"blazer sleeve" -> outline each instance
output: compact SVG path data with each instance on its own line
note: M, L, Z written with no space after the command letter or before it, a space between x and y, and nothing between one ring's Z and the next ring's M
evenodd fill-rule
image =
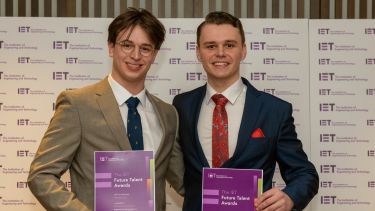
M301 210L306 207L313 197L317 194L319 185L319 179L318 174L313 164L309 162L307 156L303 150L301 141L297 137L294 123L294 119L292 115L292 105L288 103L288 105L284 112L281 125L279 129L280 133L279 134L277 146L277 160L280 168L281 174L286 184L284 191L294 202L294 210Z
M176 130L175 139L168 166L168 170L166 176L167 181L172 185L176 192L182 196L184 196L183 178L185 169L184 166L183 155L179 141L179 137L178 133L179 123L178 115L176 109L173 107L176 117Z
M82 128L80 124L79 114L67 92L63 92L58 96L56 104L56 111L50 122L49 126L42 139L34 159L31 164L28 179L28 184L31 191L43 206L48 210L89 210L82 202L77 199L74 193L68 190L60 179L61 176L68 170L75 155L76 151L80 144L81 132Z

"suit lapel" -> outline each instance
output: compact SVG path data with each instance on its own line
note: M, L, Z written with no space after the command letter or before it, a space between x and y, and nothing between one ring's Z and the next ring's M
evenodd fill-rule
M130 142L127 137L124 124L118 105L111 89L107 77L99 83L96 90L97 102L109 127L111 130L115 139L119 145L121 150L131 150Z
M260 112L261 107L261 103L257 98L259 95L258 90L255 89L246 79L242 78L243 82L247 87L245 104L239 132L238 137L237 143L235 151L233 155L234 160L238 159L236 157L240 156L245 148L246 142L249 137L251 134L251 132L255 130L256 122L257 118L258 120L258 115Z

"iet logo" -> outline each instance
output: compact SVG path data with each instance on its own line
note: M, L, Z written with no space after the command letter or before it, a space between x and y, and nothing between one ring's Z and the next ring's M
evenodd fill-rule
M18 28L18 32L25 33L31 32L30 31L30 26L19 26Z
M336 202L336 200L337 196L321 196L321 204L335 204Z
M67 49L68 47L69 41L53 41L53 49Z
M267 28L263 28L263 34L274 34L274 28L272 27L265 27Z
M28 186L27 182L21 181L23 182L19 181L21 182L17 182L17 189L24 189L28 188Z
M264 72L252 72L250 75L250 80L265 80L266 73Z
M335 73L319 73L319 81L333 81L333 80Z
M367 152L368 157L375 157L375 150L368 150L368 154Z
M320 152L320 156L323 157L330 157L332 152L331 150L321 150Z
M25 94L29 94L30 88L18 88L18 94L22 95Z
M321 35L325 35L329 34L329 28L319 28L318 30L318 34Z
M320 187L325 188L331 188L333 182L331 181L321 181L320 183Z
M169 64L180 64L181 58L170 58L169 60Z
M375 188L375 181L369 181L368 183L368 187L371 188Z
M17 125L21 126L25 126L29 125L30 120L28 119L18 119L17 121Z
M28 157L29 155L29 150L18 150L17 153L17 157Z
M23 64L29 63L30 61L30 57L18 57L18 63Z
M69 57L67 58L66 59L66 64L76 64L78 60L78 58L76 57Z
M330 63L330 59L326 58L321 58L323 59L319 59L319 65L329 65Z
M320 168L320 172L323 173L335 173L335 171L336 165L321 165Z
M330 95L331 89L319 89L319 95Z
M320 126L330 126L331 124L331 120L320 120Z
M3 72L0 72L0 81L2 78Z
M334 109L335 103L321 103L319 107L321 113L322 112L330 112L334 111Z
M366 58L366 64L370 65L374 65L375 63L375 58Z
M70 190L71 186L71 181L68 181L64 183L66 188L69 188Z
M266 42L250 42L250 50L264 50L265 48L265 46Z
M2 48L4 41L2 40L0 40L0 50Z
M334 43L332 42L323 42L319 43L319 51L329 51L333 50L333 47Z
M367 126L374 126L375 124L375 119L368 119L367 122Z
M366 95L372 95L370 96L375 95L375 89L366 89Z
M179 34L181 29L182 28L169 28L169 34Z
M78 31L78 27L66 27L66 33L77 33Z
M335 140L335 138L336 134L320 134L320 142L334 142Z
M275 58L264 58L263 60L263 64L274 64L275 60Z
M375 28L365 28L365 34L371 34L375 35Z
M202 77L202 73L198 72L190 72L186 74L186 80L202 80L201 75Z
M53 72L53 80L67 80L69 72Z

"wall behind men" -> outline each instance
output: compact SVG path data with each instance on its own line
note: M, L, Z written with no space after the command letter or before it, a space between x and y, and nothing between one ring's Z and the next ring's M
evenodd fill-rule
M241 65L241 75L249 80L255 87L292 103L297 131L305 150L315 165L321 177L320 190L307 210L322 211L374 210L375 202L372 197L375 191L375 170L373 166L375 135L370 131L374 129L375 115L374 106L375 87L373 86L375 78L375 22L371 20L342 21L338 20L276 19L242 19L245 30L248 55ZM0 210L44 210L28 190L26 181L30 163L53 114L56 96L63 90L79 88L98 81L106 76L111 70L111 64L106 45L107 27L112 19L68 18L0 18L0 206ZM161 19L167 29L167 37L146 79L146 85L150 92L170 103L175 95L192 89L205 83L206 76L195 56L196 44L195 31L202 19ZM171 190L168 194L168 210L181 210L182 199ZM284 188L283 180L277 173L274 178L274 187ZM67 175L63 177L67 188L71 185Z

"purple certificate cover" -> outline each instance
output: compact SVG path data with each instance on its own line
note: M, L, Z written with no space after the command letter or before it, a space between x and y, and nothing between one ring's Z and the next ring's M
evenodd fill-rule
M204 168L203 171L202 198L202 211L255 211L254 204L254 198L255 198L262 193L262 185L263 171L256 169L240 169L218 168Z
M153 151L95 151L95 211L154 211L154 168Z

